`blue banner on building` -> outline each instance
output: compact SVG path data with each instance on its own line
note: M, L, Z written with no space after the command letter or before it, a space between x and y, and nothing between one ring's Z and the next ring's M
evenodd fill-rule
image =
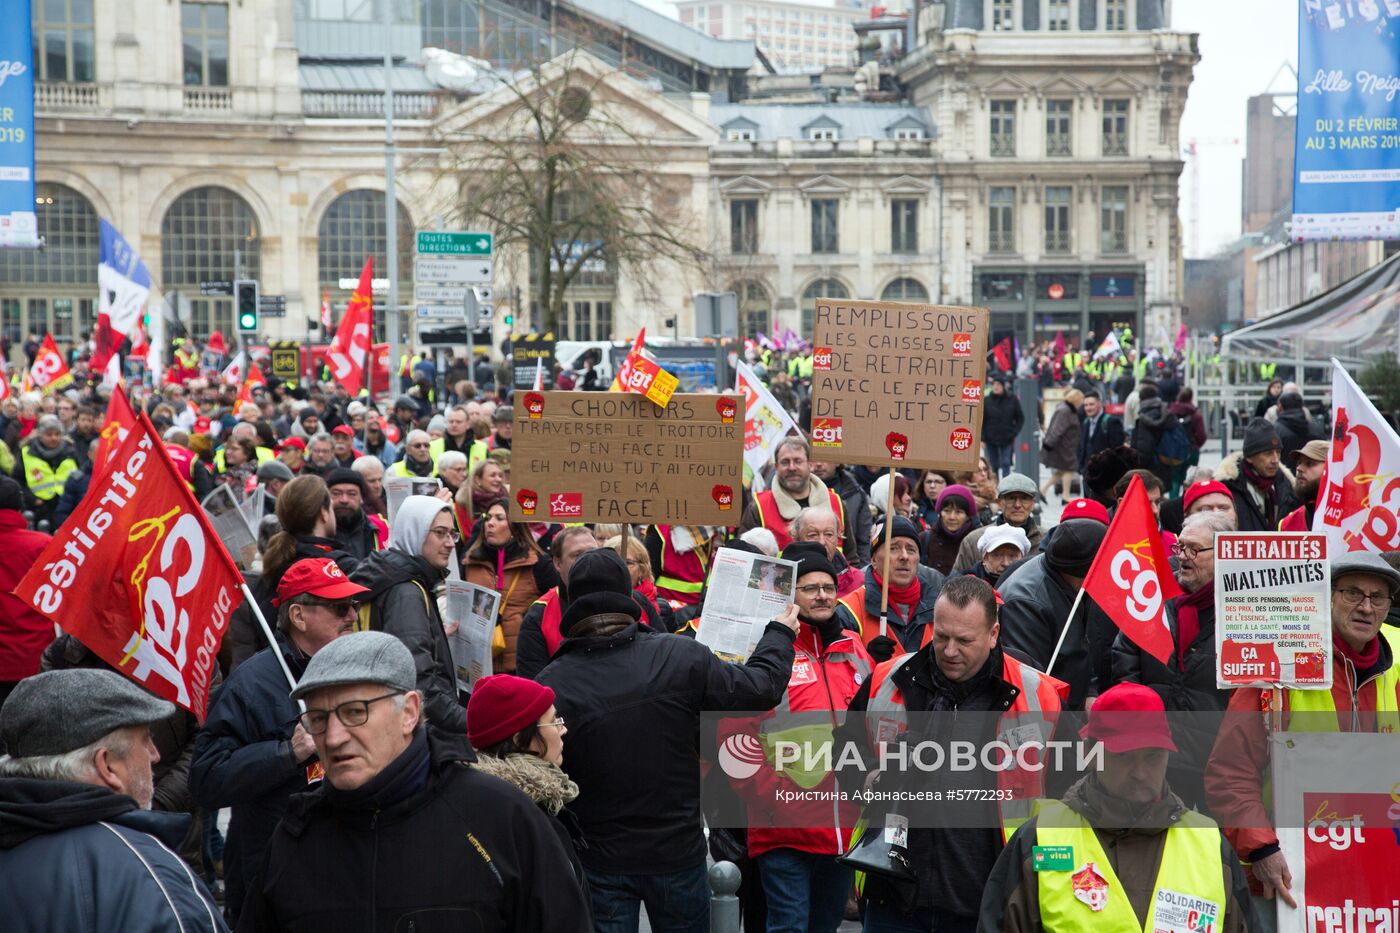
M38 240L35 210L34 152L34 86L32 52L30 0L0 0L0 73L0 248L37 248Z
M1299 0L1299 57L1292 237L1295 241L1345 239L1393 239L1400 235L1400 0Z

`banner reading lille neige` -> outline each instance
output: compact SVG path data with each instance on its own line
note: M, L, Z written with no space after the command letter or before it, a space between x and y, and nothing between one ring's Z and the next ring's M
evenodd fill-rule
M1400 0L1362 0L1358 3L1335 0L1299 0L1299 56L1292 236L1295 241L1342 239L1393 239L1400 233Z
M38 242L35 208L34 156L34 91L30 5L29 0L0 0L0 22L7 24L0 31L0 248L37 248Z

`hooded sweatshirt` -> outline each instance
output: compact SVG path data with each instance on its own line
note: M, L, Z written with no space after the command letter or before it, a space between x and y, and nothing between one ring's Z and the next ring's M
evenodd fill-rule
M395 635L411 650L417 672L417 687L422 693L431 739L470 760L471 752L467 742L465 709L457 699L455 669L434 592L446 573L431 566L420 552L436 514L449 508L444 502L428 496L409 496L400 508L392 527L388 549L375 552L357 566L349 578L370 590L365 599L370 605L368 627Z

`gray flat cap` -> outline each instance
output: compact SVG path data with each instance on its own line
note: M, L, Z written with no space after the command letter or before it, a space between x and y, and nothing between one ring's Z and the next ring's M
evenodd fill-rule
M314 655L298 685L291 693L292 700L302 699L310 692L324 687L363 683L380 684L391 689L407 692L416 689L416 670L410 650L397 637L381 632L359 632L337 638Z
M1346 574L1365 573L1385 578L1389 586L1393 598L1400 589L1400 572L1393 568L1376 553L1367 551L1349 552L1330 561L1330 572L1333 583Z
M264 482L275 480L281 480L289 482L294 478L294 474L286 464L277 460L271 460L263 463L257 468L256 475L258 480Z
M120 728L152 724L171 716L177 710L173 704L156 697L115 671L99 669L68 669L42 673L25 679L16 686L0 713L0 738L15 758L65 754L83 747Z
M1035 482L1023 474L1013 472L1000 479L997 489L998 497L1016 493L1024 494L1035 498L1038 494L1038 488Z

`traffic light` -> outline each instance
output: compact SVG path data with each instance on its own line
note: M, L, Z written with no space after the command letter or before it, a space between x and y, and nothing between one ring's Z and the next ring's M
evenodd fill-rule
M241 332L256 332L259 328L259 284L257 280L235 280L234 287L235 308L238 328Z
M508 312L504 316L504 322L507 327L513 326L513 314Z

